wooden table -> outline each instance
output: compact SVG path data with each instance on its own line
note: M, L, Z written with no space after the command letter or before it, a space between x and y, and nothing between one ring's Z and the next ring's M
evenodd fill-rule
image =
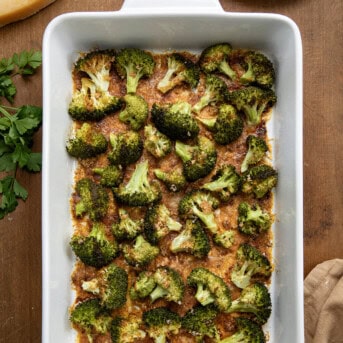
M342 24L343 2L339 0L278 0L243 0L237 1L221 0L224 10L236 12L271 12L284 14L292 18L298 25L302 34L304 57L304 271L305 277L315 265L328 259L343 258L343 177L343 141L341 137L343 129L342 78ZM41 193L41 175L21 173L17 176L21 183L28 189L29 197L26 203L21 203L13 214L0 221L0 343L25 342L41 342ZM100 11L119 10L122 4L121 0L57 0L56 2L29 19L0 28L0 58L9 56L24 49L41 49L43 32L49 21L59 14L74 11ZM26 81L18 81L19 89L16 104L42 104L41 71ZM41 151L41 131L35 137L35 151Z

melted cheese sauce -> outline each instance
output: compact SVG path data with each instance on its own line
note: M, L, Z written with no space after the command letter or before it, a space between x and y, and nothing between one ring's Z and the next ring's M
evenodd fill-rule
M233 300L239 296L240 290L234 286L230 279L231 271L235 263L236 250L241 243L246 242L258 248L271 259L272 235L270 231L261 234L256 238L251 238L240 234L237 229L237 208L240 202L244 201L253 202L252 197L240 193L233 196L229 203L221 205L215 213L217 223L226 229L236 230L235 244L228 250L211 244L211 251L206 259L198 259L185 253L173 254L169 252L169 245L177 233L171 233L159 242L160 255L144 269L153 271L159 266L169 266L177 270L185 281L193 268L201 266L207 268L224 279L229 286ZM215 170L208 176L193 183L189 183L185 190L179 193L170 193L161 182L162 201L169 209L174 219L181 221L177 215L178 202L185 193L200 186L209 181L220 165L225 164L233 164L238 171L246 153L246 139L248 135L254 133L267 140L265 122L262 123L258 128L244 128L244 132L238 140L226 146L217 145L217 162ZM204 93L204 79L202 78L196 90L191 90L186 86L178 86L164 95L156 89L156 85L166 72L167 66L167 55L153 55L157 65L152 78L140 80L137 93L145 98L151 108L154 103L171 103L179 101L187 101L193 106ZM128 295L127 302L121 309L113 311L113 315L126 316L131 313L141 317L143 311L160 306L167 306L181 315L185 314L196 302L193 289L186 287L184 298L181 304L169 303L163 300L158 300L151 305L149 299L142 301L132 301ZM82 281L92 279L95 275L96 269L77 262L72 275L72 285L77 295L75 302L88 298L90 294L81 289ZM158 167L168 171L182 168L181 162L174 152L163 158L158 160L144 150L142 156L138 162L149 160L149 179L153 180L153 169ZM82 177L96 178L92 172L92 168L108 165L107 154L103 154L99 157L80 161L75 174L75 182ZM128 127L119 121L117 113L113 113L97 123L91 124L107 137L112 133L124 132ZM225 337L234 330L234 315L220 314L217 318L216 323L221 333L221 337ZM122 256L115 258L115 263L126 270L129 276L129 286L133 283L140 270L132 267L127 264ZM125 95L125 82L113 73L110 87L112 94L119 96ZM112 222L117 220L117 206L113 200L113 196L110 191L111 205L107 215L103 221L106 225L109 233ZM78 219L74 217L75 232L82 234L87 234L90 223L86 218ZM181 330L179 334L172 337L170 342L194 342L193 336ZM146 211L142 208L132 208L126 207L132 218L143 218ZM265 210L271 211L273 200L270 195L259 201L260 206ZM208 106L201 113L201 117L209 117L215 115L215 106ZM109 335L94 336L94 343L112 342ZM126 168L124 183L129 179L135 167L135 163ZM211 138L211 133L202 126L199 133ZM79 342L86 343L89 339L80 331ZM184 53L189 58L196 62L197 56ZM149 337L136 342L154 342ZM74 74L74 82L77 87L79 82L78 76ZM226 80L229 88L234 89L235 85ZM71 200L72 210L76 199L74 195ZM268 283L268 280L261 280Z

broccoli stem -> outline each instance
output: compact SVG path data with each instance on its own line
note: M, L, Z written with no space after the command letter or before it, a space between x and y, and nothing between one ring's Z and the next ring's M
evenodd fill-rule
M221 62L219 68L222 72L228 76L231 80L235 80L236 78L236 74L232 69L228 63L228 62L224 60L224 61Z
M127 68L127 83L126 85L127 89L127 93L136 93L137 87L138 87L138 83L140 79L142 76L142 74L138 72L136 74L129 68Z
M218 227L216 223L215 218L213 213L206 214L204 213L195 206L194 205L193 210L194 214L198 217L213 234L217 233L218 229Z
M201 304L201 305L205 306L214 302L215 300L212 296L210 292L206 289L205 290L204 285L200 284L198 284L197 289L197 293L196 291L195 297Z
M138 164L132 176L126 186L127 192L133 192L133 193L143 185L147 184L148 182L147 174L148 172L148 161L141 162L143 163Z
M183 162L185 162L189 161L192 157L192 156L191 152L189 148L186 144L180 143L182 142L177 141L175 145L175 150L176 154L180 157Z
M168 294L168 291L167 291L160 286L157 285L154 290L150 293L150 298L152 303L153 302L158 299L163 297Z

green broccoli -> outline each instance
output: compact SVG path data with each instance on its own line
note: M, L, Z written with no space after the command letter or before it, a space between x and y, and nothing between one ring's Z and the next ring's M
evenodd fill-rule
M206 128L207 128L212 132L213 138L217 144L224 145L230 144L238 139L241 135L243 131L244 126L244 122L242 118L238 115L236 109L231 105L227 104L223 104L219 106L217 117L208 119L198 117L198 120L204 124Z
M270 215L266 212L262 210L258 204L251 205L246 202L241 202L238 207L238 228L240 232L249 235L255 236L262 232L266 231L270 228L272 221Z
M245 70L244 74L240 78L240 82L243 84L256 84L261 87L266 88L271 88L275 81L275 71L272 62L263 54L259 52L253 51L248 51L243 54L243 57Z
M193 107L192 109L195 113L199 114L203 108L213 103L224 102L228 99L228 88L225 82L221 78L214 75L208 74L205 80L205 93Z
M148 179L148 161L144 161L136 165L136 167L130 179L126 184L122 184L117 188L113 189L116 200L121 204L132 206L147 206L160 200L161 194L159 187L156 183L150 183Z
M225 231L218 233L213 236L213 240L215 244L222 247L227 249L229 248L234 244L235 240L235 231L231 230L225 230Z
M210 46L203 50L199 59L199 64L201 69L206 73L220 72L220 73L224 74L230 78L230 79L235 80L236 78L236 74L234 70L230 66L229 61L232 50L232 46L227 43L221 43Z
M246 117L246 123L250 126L255 126L260 124L262 120L263 113L265 113L267 109L271 107L275 104L277 99L275 94L273 90L266 90L252 86L248 86L250 87L243 88L233 91L229 94L229 98L231 102L239 111L243 111Z
M195 88L199 81L200 75L200 71L197 65L196 65L190 60L178 53L173 53L167 57L168 68L166 73L157 85L157 89L164 93L165 93L177 86L181 84L185 83L189 84L191 88Z
M133 285L130 289L130 296L132 300L142 299L150 295L150 294L154 289L156 287L156 283L154 279L153 274L152 272L144 271L143 271L139 273L138 277Z
M127 263L133 266L137 266L139 267L144 266L148 264L157 257L160 251L158 247L150 244L142 235L138 235L135 240L133 244L131 243L124 243L122 246L122 251L125 259Z
M234 166L226 164L220 167L217 171L212 178L210 182L205 183L201 188L211 192L221 200L221 201L226 202L230 199L232 195L237 193L240 189L241 185L241 177L236 171Z
M78 60L75 65L75 71L83 73L84 77L81 78L81 88L74 91L69 106L68 112L73 119L83 121L99 121L108 114L114 112L120 108L122 104L121 99L111 94L109 90L110 82L110 72L114 59L114 51L110 50L100 50L98 51L93 51L85 55Z
M123 178L123 169L116 165L112 165L107 167L99 168L93 168L92 172L100 176L100 185L104 186L105 187L117 187L122 182Z
M268 146L266 142L261 138L251 135L249 135L246 140L246 143L248 150L241 165L241 171L242 173L246 172L249 168L251 166L256 164L260 161L261 161L264 156L268 150Z
M104 225L100 223L97 223L93 225L88 236L81 236L77 234L73 235L70 242L71 247L76 256L85 264L93 267L100 268L109 264L117 255L119 250L118 245L115 241L108 238L106 234Z
M222 278L216 275L207 269L202 267L199 267L192 270L187 279L188 285L197 289L196 292L195 297L199 303L203 306L205 306L213 303L219 311L226 312L230 309L231 303L231 293L229 288L226 284Z
M106 190L103 186L97 184L90 179L86 178L81 178L76 184L75 188L76 192L80 199L75 206L75 214L77 217L81 217L87 214L91 220L99 220L105 216L107 212L109 204L109 196Z
M191 113L191 106L188 102L182 102L162 104L153 104L151 112L151 117L152 121L155 125L158 130L173 140L178 140L185 141L194 138L198 135L199 131L199 127L196 121L193 117Z
M198 190L186 193L184 197L180 200L179 205L178 212L181 217L199 219L205 226L208 230L214 234L216 234L218 230L218 226L215 220L214 211L219 205L219 201L213 196L209 192Z
M177 232L181 230L182 225L177 221L172 218L169 210L163 203L159 203L149 207L146 213L144 221L144 228L145 236L148 241L153 244L157 244L161 239L173 231Z
M143 150L143 141L141 137L138 132L132 131L126 131L126 132L114 134L112 132L110 135L110 142L113 150L109 153L108 158L109 162L113 165L117 165L126 166L135 162L141 157Z
M126 93L136 93L137 88L140 80L145 77L149 78L153 74L155 63L153 57L147 52L143 50L135 48L126 48L119 51L116 56L115 64L116 70L118 74L122 79L126 79Z
M128 285L128 276L125 270L119 267L113 263L108 266L104 267L96 278L86 281L82 281L82 289L85 291L90 292L94 294L100 298L100 304L107 309L110 310L116 309L122 307L126 302L126 296Z
M199 220L186 220L185 227L181 233L173 239L170 246L170 250L174 253L185 252L193 255L198 258L203 258L207 256L210 250L210 244L209 239L201 224Z
M110 328L111 323L112 319L110 313L106 309L101 306L99 299L95 298L89 298L77 303L75 307L71 311L70 316L70 320L72 324L81 329L85 331L87 335L90 342L92 342L92 336L95 334L103 334L107 333Z
M187 182L183 173L178 170L174 170L167 172L166 172L161 169L155 169L154 171L155 175L159 180L163 182L167 189L172 192L178 192L184 189L186 185Z
M214 322L218 314L218 311L215 306L211 305L204 306L198 305L188 310L182 319L182 328L194 336L197 343L201 343L204 342L205 336L215 340L217 342L220 338L219 332L216 327Z
M146 336L146 332L140 329L141 323L141 319L133 315L132 315L127 318L123 318L118 316L113 319L110 326L110 331L112 343L131 343L137 340L144 339Z
M147 125L144 129L145 140L144 143L144 148L156 158L160 158L164 157L170 153L172 149L172 143L170 139L164 134L160 132L154 127L151 125Z
M143 229L143 220L134 220L131 218L126 210L122 208L121 207L118 211L119 216L119 220L112 225L111 229L114 236L119 242L127 240L132 240L142 233Z
M231 274L231 279L234 284L238 287L243 289L249 285L252 277L255 275L262 275L269 278L272 272L272 267L267 257L262 254L259 250L252 246L246 243L243 244L241 244L237 251L236 256L237 261Z
M184 294L184 284L182 279L179 273L175 270L169 267L165 266L161 266L156 269L153 276L156 286L150 294L150 298L152 303L158 299L162 298L168 301L176 302L180 304Z
M106 139L104 135L93 130L91 125L87 123L84 123L81 128L76 130L75 137L68 140L66 147L67 152L72 156L78 158L82 159L94 157L106 151L108 144Z
M228 313L240 312L245 313L250 313L254 315L254 320L259 324L265 324L270 316L272 307L270 294L267 288L264 284L258 282L253 284L252 284L243 289L239 298L232 301L231 307L229 308Z
M168 338L172 335L178 333L181 327L181 319L178 314L165 307L159 307L144 312L142 318L143 322L147 328L148 335L153 339L155 343L166 343Z
M119 113L119 120L124 123L130 126L131 130L138 131L143 127L146 120L148 116L149 110L148 105L144 98L138 95L134 94L126 94L123 98L126 105L124 109Z
M252 321L246 318L240 317L235 318L237 327L237 331L232 335L223 339L217 342L219 343L264 343L266 342L264 334L262 329L259 325Z
M217 154L215 146L212 141L204 136L198 136L196 140L195 144L191 145L185 144L179 141L176 142L175 147L175 151L182 161L183 167L183 173L186 179L191 182L195 181L208 175L212 171L215 166L217 159Z
M271 189L277 185L278 178L278 174L276 170L274 170L271 166L267 165L260 165L253 167L244 173L243 174L242 187L242 191L247 194L254 194L257 199L261 198L265 196Z

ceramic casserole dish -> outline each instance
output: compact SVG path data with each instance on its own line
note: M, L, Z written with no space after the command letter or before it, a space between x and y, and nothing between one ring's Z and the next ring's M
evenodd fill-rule
M279 172L279 181L274 198L274 211L276 218L272 228L274 237L273 260L275 267L270 288L273 306L272 315L265 329L269 334L269 343L303 343L303 186L302 163L302 48L299 30L293 21L283 15L258 13L225 13L217 0L155 1L126 0L121 10L116 12L81 12L64 14L54 19L45 30L43 45L43 105L44 113L43 136L43 190L42 228L43 250L42 254L43 272L43 286L42 343L75 342L76 332L71 328L68 318L68 308L74 300L70 277L75 259L69 247L69 240L73 229L69 201L73 185L73 173L76 167L75 159L69 157L65 148L65 142L69 136L72 121L68 114L68 107L71 97L72 85L71 70L79 52L99 48L137 47L152 51L187 50L197 53L213 43L229 42L232 46L260 50L270 57L275 66L277 78L275 88L278 100L267 126L273 149L273 165Z

